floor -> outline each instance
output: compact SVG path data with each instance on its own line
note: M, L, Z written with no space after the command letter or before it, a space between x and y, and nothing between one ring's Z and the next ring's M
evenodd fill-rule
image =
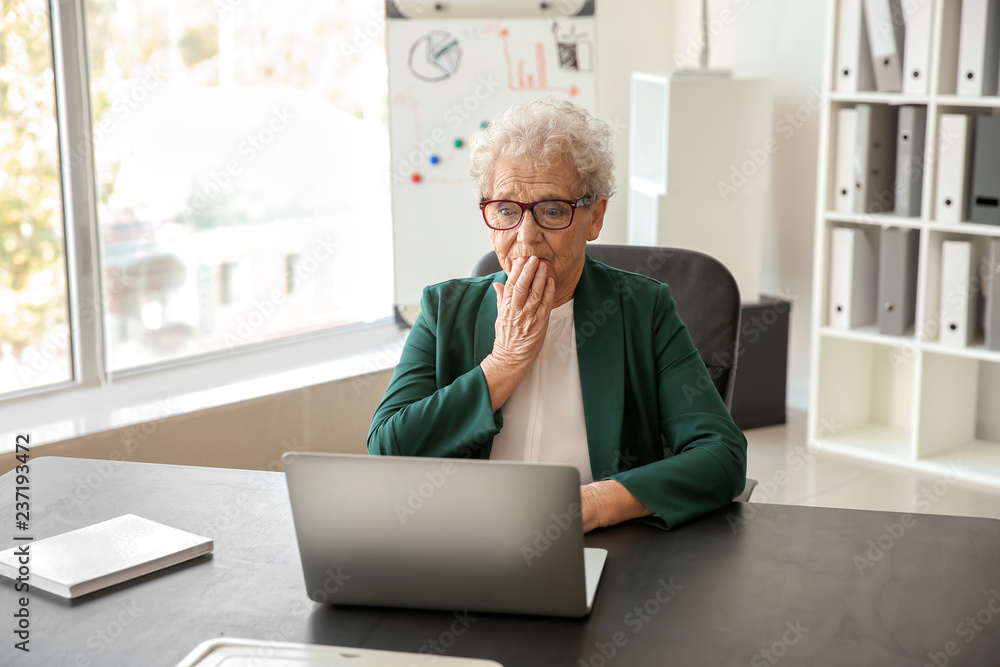
M748 441L748 477L758 480L759 484L751 496L751 502L971 516L1000 518L1000 488L982 486L957 479L960 474L935 476L894 466L886 466L827 453L814 453L806 449L806 412L788 410L788 424L745 431Z

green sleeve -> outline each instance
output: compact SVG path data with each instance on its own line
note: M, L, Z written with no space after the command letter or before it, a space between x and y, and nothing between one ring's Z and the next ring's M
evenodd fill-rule
M368 437L368 449L371 455L394 455L436 457L480 457L484 446L490 443L502 424L499 413L494 414L486 378L478 365L466 370L445 386L438 379L449 375L441 367L449 361L440 357L448 351L449 331L439 331L438 303L440 294L432 288L426 288L421 299L421 312L409 334L389 386L373 417Z
M674 456L619 473L611 477L622 484L641 502L656 514L654 522L669 529L725 505L742 492L746 477L746 438L734 422L713 384L706 368L685 327L676 312L675 305L666 285L662 285L653 311L659 428Z

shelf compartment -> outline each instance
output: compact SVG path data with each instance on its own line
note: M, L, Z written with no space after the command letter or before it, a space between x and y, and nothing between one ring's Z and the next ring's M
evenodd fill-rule
M840 432L828 438L819 438L814 445L814 451L860 458L879 463L894 465L900 462L912 459L912 437L909 429L873 424L869 424Z
M953 471L957 466L961 473L961 480L993 487L1000 487L1000 442L976 439L950 447L937 455L926 457L920 460L930 471L937 472Z
M817 398L812 433L820 448L882 461L914 458L915 450L912 436L914 391L918 351L911 345L895 345L823 335L820 340Z
M981 481L994 477L994 484L1000 484L1000 372L1000 362L927 352L923 358L923 379L920 402L923 407L918 422L918 456L924 461L941 464L958 460L965 471Z

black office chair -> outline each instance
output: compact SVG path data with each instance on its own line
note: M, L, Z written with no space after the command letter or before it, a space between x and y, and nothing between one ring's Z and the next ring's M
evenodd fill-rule
M697 251L675 248L588 244L585 252L592 258L613 267L645 275L669 285L680 317L684 322L727 409L731 409L737 364L741 310L741 300L737 283L729 270L718 260ZM501 267L494 252L490 252L480 259L473 270L472 276L485 276L499 271ZM735 500L746 502L757 482L748 478L744 492Z

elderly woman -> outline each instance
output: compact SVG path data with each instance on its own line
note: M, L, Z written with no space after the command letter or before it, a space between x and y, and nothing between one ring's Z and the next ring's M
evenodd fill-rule
M667 529L727 503L745 488L746 442L717 392L685 392L685 388L711 386L706 368L677 312L668 286L646 277L612 268L585 256L586 243L598 238L614 183L610 130L607 125L570 103L550 99L512 107L498 116L474 139L470 166L483 217L503 271L488 277L456 279L425 288L420 310L382 402L373 418L367 444L371 454L472 458L557 463L578 467L581 477L582 520L585 531L644 516ZM674 454L665 458L661 435Z

